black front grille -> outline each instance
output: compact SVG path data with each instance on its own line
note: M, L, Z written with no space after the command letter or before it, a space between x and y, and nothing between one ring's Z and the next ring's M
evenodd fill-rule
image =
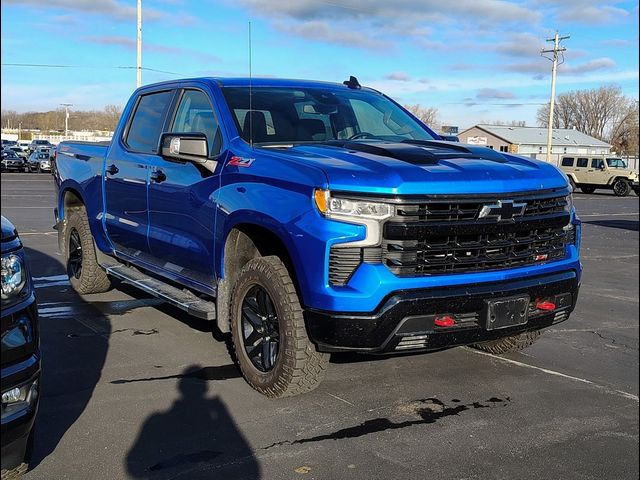
M460 201L401 204L396 207L396 220L403 221L442 222L451 222L472 221L476 219L482 207L496 202L489 200L469 200L461 199ZM518 199L517 202L523 202L527 204L523 218L560 213L564 211L567 204L566 196L554 197L549 198L522 200Z
M495 204L499 199L455 200L400 204L396 208L396 215L385 224L382 248L383 262L394 274L402 276L473 272L506 269L557 260L565 257L565 247L570 241L568 233L564 228L571 220L566 210L566 198L557 194L544 198L518 198L517 203L527 203L522 215L506 221L478 217L483 206Z
M346 284L348 280L356 269L362 263L382 263L381 248L370 248L342 247L333 245L330 250L329 263L329 281L331 285L342 285Z

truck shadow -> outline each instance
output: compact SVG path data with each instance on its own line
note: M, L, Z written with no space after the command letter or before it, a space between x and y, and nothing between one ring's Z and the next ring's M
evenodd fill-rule
M613 219L611 220L598 220L588 221L582 222L587 224L619 229L628 230L638 232L639 230L639 220L617 220Z
M94 307L86 302L63 282L38 282L37 277L65 274L59 259L25 246L28 263L35 280L36 292L40 314L40 339L43 358L42 363L41 395L38 415L36 421L34 448L31 456L30 469L35 468L47 457L53 453L61 440L82 414L91 399L105 363L111 329L110 321ZM72 309L82 311L81 315L66 312Z
M73 445L79 441L76 424L92 401L104 404L104 399L95 396L112 339L116 342L118 330L114 330L109 318L155 302L131 287L122 284L116 285L118 291L131 295L133 299L106 302L99 294L81 298L61 276L65 273L60 259L27 247L25 251L34 278L40 314L40 331L43 365L41 396L35 431L34 446L29 466L36 477L46 477L46 471L38 472L37 467L49 456L58 457L52 462L59 463L79 453L60 446L66 436L66 444ZM129 478L237 478L260 478L260 466L221 398L206 396L208 382L241 377L235 364L213 367L189 366L180 374L148 378L117 380L109 383L123 389L133 388L132 383L163 381L175 381L180 395L166 412L151 412L143 423L126 456L125 466ZM212 322L201 321L167 305L155 305L196 330L210 332L225 339ZM91 423L89 428L98 434L106 426ZM153 330L132 331L131 335L153 335ZM123 408L122 421L127 421L127 409ZM95 415L85 417L86 421L98 419ZM128 442L127 437L120 437L118 441ZM90 441L86 447L92 449Z

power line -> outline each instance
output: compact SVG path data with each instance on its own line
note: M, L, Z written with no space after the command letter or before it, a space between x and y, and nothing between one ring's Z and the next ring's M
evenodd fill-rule
M53 64L16 63L2 63L1 66L20 67L45 68L61 68L94 69L136 69L139 67L131 66L109 66L87 65L75 65ZM142 70L173 75L184 77L190 75L182 73L168 71L147 67L140 67Z

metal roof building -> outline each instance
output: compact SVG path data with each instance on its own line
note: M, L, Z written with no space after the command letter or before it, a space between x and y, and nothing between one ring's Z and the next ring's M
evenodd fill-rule
M540 127L523 127L488 125L480 124L463 131L459 134L460 142L477 145L484 145L495 150L523 155L544 160L547 158L547 129ZM610 154L611 145L574 129L553 129L551 160L556 163L563 154L603 155Z

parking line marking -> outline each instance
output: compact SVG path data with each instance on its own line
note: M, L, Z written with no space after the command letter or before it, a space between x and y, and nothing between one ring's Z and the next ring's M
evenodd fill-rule
M8 206L4 207L8 210L9 209L52 209L52 207L50 206Z
M614 389L601 385L589 380L573 376L559 372L528 364L514 360L470 348L465 349L473 353L493 358L500 361L522 367L536 370L555 376L586 384L610 394L621 396L639 403L640 401L639 396L620 390Z
M354 404L338 396L327 392L327 396L328 395L351 406L355 406Z
M631 212L633 213L606 213L598 214L600 213L594 214L579 214L578 212L578 216L579 218L588 217L598 217L602 216L603 217L624 216L636 216L640 215L640 213L636 212Z
M57 232L55 231L51 231L53 232L22 232L19 234L20 236L39 235L57 235Z

